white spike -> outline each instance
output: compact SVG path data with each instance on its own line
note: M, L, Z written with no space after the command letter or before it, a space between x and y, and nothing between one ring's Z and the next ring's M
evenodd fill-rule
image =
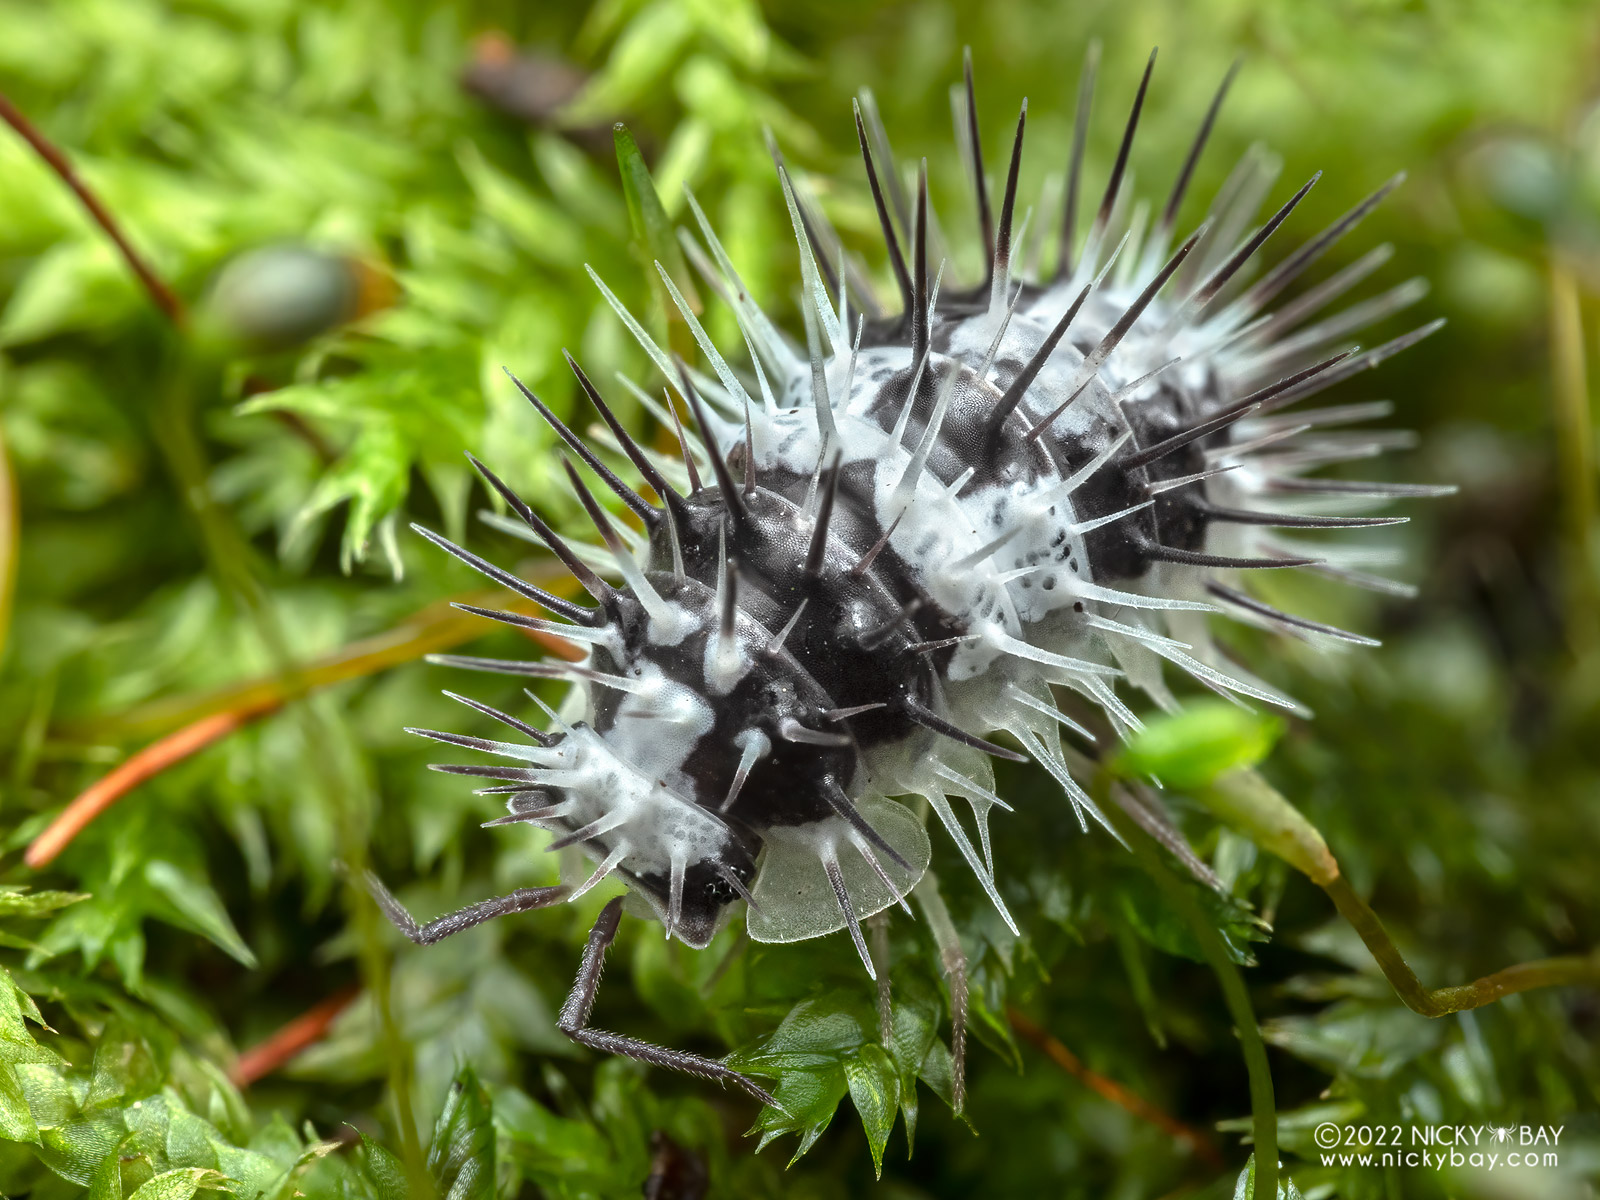
M609 288L591 266L585 263L585 269L608 303L641 347L669 380L676 380L676 373L668 357Z
M1139 266L1139 252L1143 244L1150 213L1149 199L1141 198L1136 205L1126 236L1128 251L1114 284L1119 287L1129 287ZM1131 195L1133 185L1131 172L1124 176L1124 186Z
M1143 387L1168 370L1183 361L1181 355L1170 359L1112 393L1111 399L1113 403L1120 404L1131 398Z
M813 301L818 316L821 320L830 348L841 347L844 341L843 334L815 260L799 209L794 187L786 168L780 165L778 172L800 256L802 279Z
M1013 316L1018 302L1024 290L1024 285L1019 283L1005 309L997 329L989 345L981 366L976 373L978 379L987 383L989 371L996 357Z
M802 515L813 522L817 514L816 506L818 501L820 482L826 461L830 440L825 435L820 441L818 459L813 469L801 507Z
M799 368L800 360L764 312L750 297L748 290L694 195L686 185L684 189L687 201L719 267L735 289L736 306L748 325L746 336L756 342L767 354L774 370L789 375Z
M735 802L755 763L770 752L771 740L759 729L752 728L741 732L733 740L735 745L741 748L741 757L726 797L718 808L718 813L726 813Z
M1296 325L1353 287L1388 261L1393 256L1393 244L1382 244L1368 252L1355 262L1285 304L1273 313L1268 325L1257 330L1256 335L1263 343L1270 343L1280 334Z
M830 445L837 440L837 430L828 389L823 351L819 341L816 308L802 299L802 311L810 360L813 405L821 441L819 463Z
M782 628L772 639L765 648L765 654L776 656L781 651L787 638L798 622L805 608L809 598L803 598L791 616Z
M942 789L930 788L925 795L999 914L1013 933L1021 934L996 887L992 874L986 870L965 831L957 819Z
M989 641L999 649L1013 656L1071 672L1080 676L1117 676L1122 674L1117 668L1083 659L1066 656L1033 646L1019 639L997 631L989 633Z
M1098 741L1091 731L1062 712L1057 708L1039 699L1017 684L1007 684L1007 694L1018 702L1039 712L1076 733L1092 743Z
M874 853L869 843L853 830L850 835L851 842L890 893L894 900L905 912L908 917L915 917L904 895L894 883Z
M1186 670L1197 679L1218 689L1250 697L1280 707L1291 709L1298 707L1297 702L1278 693L1246 683L1211 666L1176 648L1152 643L1151 648L1158 654Z
M846 734L836 734L809 728L791 716L784 716L778 722L777 730L780 737L787 741L799 744L843 748L852 745L852 739Z
M897 447L901 446L921 380L932 352L930 344L918 361L910 382L902 408L890 436L891 445Z
M1085 600L1091 600L1138 609L1219 613L1225 611L1219 606L1205 602L1158 597L1110 588L1081 579L1069 576L1069 586L1073 594Z
M1097 375L1100 368L1120 342L1109 346L1103 338L1082 360L1067 390L1067 395L1074 395L1082 389ZM1097 289L1114 262L1128 243L1129 237L1126 233L1112 256L1095 280L1094 288Z
M967 467L945 490L945 499L954 500L965 486L973 477L976 472L976 467Z
M1042 741L1025 725L1021 725L1013 732L1038 761L1042 763L1062 787L1073 806L1081 827L1085 833L1088 828L1084 813L1090 815L1109 832L1120 844L1127 845L1093 799L1072 777L1065 764L1057 755L1049 753Z
M1311 429L1312 425L1304 423L1281 427L1253 440L1203 450L1203 458L1208 463L1223 461L1230 459L1241 460L1247 456L1260 450L1291 439ZM1232 465L1242 465L1236 460Z
M1154 502L1153 498L1124 509L1089 521L1073 524L1070 528L1071 535L1079 536L1120 520L1151 506Z
M658 260L655 265L674 303L690 328L692 334L730 397L739 402L748 410L750 398L746 390L709 337L664 266Z
M1271 345L1249 365L1252 370L1264 370L1285 358L1309 352L1324 343L1333 341L1368 325L1373 324L1420 301L1429 291L1428 281L1414 277L1373 298L1353 305L1291 336Z
M838 320L841 331L849 330L848 287L848 275L847 258L842 242L839 246L838 278L839 282L839 289L837 309Z
M523 688L524 694L535 703L555 726L558 731L570 737L574 734L573 728L565 721L538 696L531 689Z
M1038 502L1046 504L1053 502L1055 498L1069 495L1105 465L1132 437L1131 429L1122 433L1088 462L1064 480L1040 492L1037 498Z
M687 860L682 851L675 847L670 856L669 879L669 894L667 918L664 923L666 940L670 941L681 920L683 896Z
M997 795L961 774L941 764L935 764L935 772L966 791L965 797L973 812L984 860L991 877L994 871L991 841L988 822L988 814L991 807L998 804L1004 811L1012 811L1010 806L1001 801Z
M930 296L928 304L928 311L929 325L931 329L937 310L937 303L947 260L941 259L930 292Z
M1388 400L1371 401L1328 406L1291 413L1250 418L1251 427L1277 428L1289 425L1301 425L1305 428L1334 426L1383 419L1394 414L1394 403Z
M841 391L841 403L848 411L853 387L853 380L857 364L860 345L864 330L865 315L858 318L843 387Z
M955 385L962 371L960 363L952 363L949 373L941 385L931 414L918 446L895 488L889 506L892 511L906 507L914 494L915 488L939 435Z
M1023 533L1026 527L1019 522L1005 533L991 540L970 553L950 564L947 569L952 572L965 572L985 561Z
M1094 628L1151 645L1158 644L1182 650L1188 650L1193 648L1191 644L1172 638L1157 634L1152 631L1095 614L1088 614L1085 618L1087 624Z
M1014 279L1022 280L1034 273L1025 265L1019 270L1017 265L1025 259L1025 249L1032 232L1031 226L1034 213L1034 205L1029 205L1024 210L1021 218L1016 227L1012 242L1012 251L1007 271L1008 282Z
M1074 273L1072 283L1075 285L1079 277L1086 269L1091 267L1100 250L1100 238L1104 237L1103 230L1097 239L1092 230L1090 236L1086 238L1082 256ZM1093 276L1090 288L1091 294L1098 291L1119 258L1128 241L1126 233L1106 261ZM1126 176L1123 191L1126 190ZM1075 289L1069 287L1069 292Z
M996 582L1003 585L1023 577L1054 569L1055 563L1041 563L1017 568L1003 572L994 577Z
M726 533L725 526L719 526L717 577L713 621L710 639L711 645L707 658L708 683L713 694L726 695L742 676L744 666L739 649L736 630L727 637L723 636L721 615L728 601L729 575L727 564Z
M1090 677L1081 681L1081 689L1093 699L1122 730L1136 732L1144 730L1144 724L1121 700L1114 691L1104 680ZM1078 681L1068 681L1070 686L1079 686Z
M1236 469L1243 464L1235 462L1224 466L1203 471L1188 475L1146 484L1146 493L1153 497L1172 490L1216 477Z
M842 873L831 845L821 857L825 872L833 889L836 901L845 920L849 933L870 978L876 981L876 973L843 879Z
M1007 812L1013 812L1014 808L991 790L943 763L939 762L934 765L935 773L969 791L973 794L967 797L969 801L974 795Z
M628 844L625 839L619 841L616 846L599 865L591 876L567 897L567 902L575 902L607 877L621 863L628 853Z
M734 311L735 319L746 348L759 385L765 412L770 419L776 412L776 405L761 356L758 352L747 321L735 298L728 290L725 282L707 260L699 244L686 229L679 228L679 239L687 256L706 282Z
M635 695L644 695L649 689L646 685L637 681L574 664L560 663L545 664L553 674L559 673L574 681L579 680Z

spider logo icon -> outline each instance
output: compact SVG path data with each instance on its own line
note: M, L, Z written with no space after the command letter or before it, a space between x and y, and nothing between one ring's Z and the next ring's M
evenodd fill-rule
M1505 1127L1491 1127L1491 1134L1495 1141L1501 1144L1504 1144L1512 1140L1516 1132L1516 1126L1507 1126Z

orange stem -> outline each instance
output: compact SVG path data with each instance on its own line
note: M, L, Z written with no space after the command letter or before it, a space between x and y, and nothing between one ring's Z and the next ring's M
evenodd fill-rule
M1213 1142L1202 1132L1178 1120L1113 1080L1089 1068L1060 1041L1013 1006L1007 1009L1009 1023L1016 1032L1039 1049L1057 1065L1105 1099L1117 1105L1136 1117L1160 1128L1176 1139L1188 1143L1200 1157L1213 1167L1220 1168L1223 1164L1222 1156Z
M268 709L254 710L245 709L214 714L185 727L138 752L79 794L30 845L25 855L25 863L37 870L49 863L94 819L131 790L168 767L210 745Z
M251 721L274 712L290 699L330 684L362 676L468 640L484 632L482 619L436 604L397 628L352 644L294 673L293 678L274 676L229 687L196 700L163 701L149 707L155 711L128 724L155 724L173 712L189 717L189 723L138 752L79 794L30 845L23 859L30 868L39 869L53 861L88 824L135 787ZM570 661L583 658L586 650L554 635L531 630L528 635L546 649Z
M303 664L293 672L263 676L202 693L158 699L115 716L70 723L60 731L67 735L103 737L118 734L153 734L220 712L252 708L267 703L274 705L332 684L362 677L467 642L488 632L484 619L459 611L443 601L429 605L395 627L346 645L322 657ZM532 604L497 590L470 593L458 599L478 605L530 612ZM542 633L529 633L541 646L573 662L583 657L584 651L566 640Z
M276 1071L303 1051L323 1038L339 1015L360 993L359 986L351 985L334 994L282 1027L263 1041L240 1054L229 1074L231 1081L241 1089Z
M131 244L110 212L81 178L63 152L47 139L42 133L4 94L0 94L0 115L36 152L74 193L93 219L111 239L154 302L175 326L181 329L187 326L187 312L181 299L157 274Z

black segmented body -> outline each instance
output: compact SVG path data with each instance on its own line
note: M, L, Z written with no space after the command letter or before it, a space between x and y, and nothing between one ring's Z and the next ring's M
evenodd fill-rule
M743 375L727 365L662 272L712 368L704 375L668 358L603 285L599 287L686 404L704 444L702 466L651 462L580 370L577 375L624 453L663 502L649 505L528 392L564 440L643 522L648 545L630 552L573 473L623 583L604 583L487 471L531 531L572 565L598 606L582 610L499 573L494 576L572 624L506 617L589 645L581 667L536 667L443 656L457 665L573 678L572 718L545 735L501 713L532 745L428 735L523 760L528 766L458 770L508 781L511 817L547 827L600 863L580 892L616 872L685 943L704 947L731 904L753 901L746 925L757 940L786 941L848 928L871 973L859 920L901 898L920 879L932 851L920 820L887 796L921 795L1008 923L988 854L989 756L1024 757L987 739L1004 732L1055 775L1083 821L1103 817L1069 772L1059 730L1087 733L1056 706L1055 687L1079 692L1124 734L1139 723L1113 685L1123 678L1168 708L1167 665L1216 690L1292 707L1294 702L1238 671L1216 649L1202 614L1219 610L1296 635L1366 640L1274 610L1240 588L1253 569L1309 567L1364 586L1397 587L1339 564L1337 545L1296 542L1278 530L1390 524L1395 518L1306 514L1308 468L1369 453L1376 445L1318 435L1315 412L1296 429L1268 414L1405 348L1434 325L1361 355L1337 345L1349 330L1336 321L1275 341L1315 311L1311 303L1260 316L1281 290L1382 197L1390 183L1248 290L1235 280L1312 185L1307 184L1237 247L1214 232L1251 223L1232 199L1173 252L1174 221L1213 112L1149 236L1120 187L1143 87L1115 171L1082 246L1066 241L1055 273L1033 282L1013 279L1011 241L1022 122L997 223L977 173L989 278L962 292L929 284L925 175L913 211L892 187L886 200L868 143L888 144L858 116L858 130L903 306L900 315L850 319L846 298L819 264L837 261L836 238L779 168L801 255L806 348L802 353L756 308L691 196L702 243L689 238L693 259L736 312L752 359ZM1266 192L1265 163L1247 157L1232 197ZM1420 294L1405 284L1368 308L1379 317ZM955 797L972 807L982 854L948 802ZM1320 300L1356 284L1367 267L1347 269ZM1379 503L1398 492L1374 484L1365 495Z

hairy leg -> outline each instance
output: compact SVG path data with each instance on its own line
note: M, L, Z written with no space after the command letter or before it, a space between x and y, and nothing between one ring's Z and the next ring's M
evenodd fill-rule
M369 871L364 873L363 880L367 889L386 916L405 936L418 945L430 945L444 938L494 918L544 907L559 902L570 890L563 886L518 889L510 894L477 903L419 925L409 912L389 891L375 873Z
M967 960L957 932L938 888L937 876L929 869L918 884L914 893L920 902L938 948L950 995L952 1019L952 1038L953 1108L958 1115L964 1111L965 1087L966 1027L968 1011Z
M877 1000L880 1040L886 1047L891 1044L893 1035L890 972L890 950L888 930L888 913L886 909L868 919L867 924L870 936L870 949L877 976Z
M615 937L620 920L622 901L620 897L609 902L602 911L590 934L573 987L559 1014L557 1025L561 1031L578 1043L600 1051L630 1058L652 1065L721 1082L731 1082L762 1103L781 1110L774 1097L749 1078L712 1059L689 1053L662 1048L630 1037L589 1028L588 1023L595 1001L607 950Z

